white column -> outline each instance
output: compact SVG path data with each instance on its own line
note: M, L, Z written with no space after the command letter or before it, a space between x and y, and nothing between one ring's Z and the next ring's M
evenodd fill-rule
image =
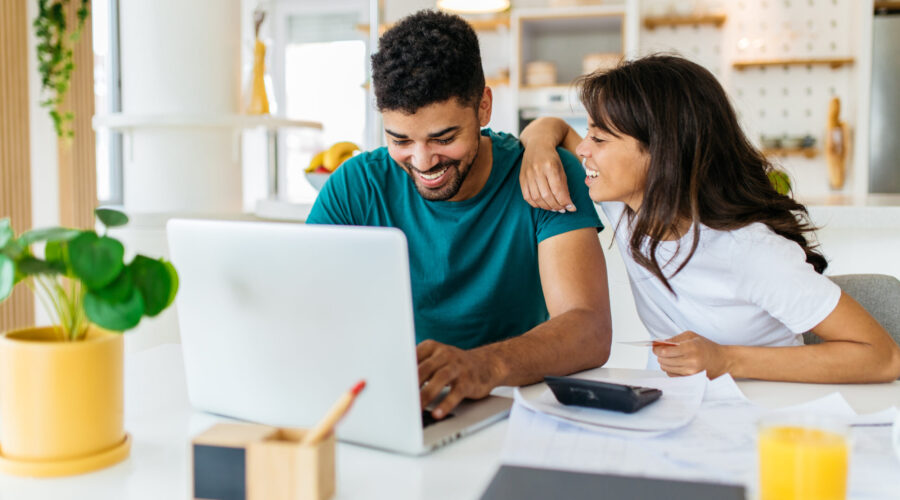
M134 117L154 115L197 123L198 119L221 117L238 113L240 108L241 0L120 0L120 53L123 115ZM142 253L152 257L168 257L165 223L172 217L235 218L242 213L240 134L226 127L179 126L137 127L125 133L123 182L124 208L132 220L128 225L111 232L124 243L128 254ZM143 318L138 328L126 335L126 351L135 351L161 343L179 341L177 311L172 307L155 318Z
M122 113L126 115L191 115L220 116L238 113L240 101L240 0L121 0L120 11ZM141 213L239 214L242 208L241 190L240 135L227 128L170 127L166 128L137 128L127 135L124 153L124 207L129 214Z

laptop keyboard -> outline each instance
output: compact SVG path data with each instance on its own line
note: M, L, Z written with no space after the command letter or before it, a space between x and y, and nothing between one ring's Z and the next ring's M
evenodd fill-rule
M439 420L432 416L431 411L427 410L422 410L422 420L423 428L426 428L434 424L454 417L453 413L446 415L443 419Z

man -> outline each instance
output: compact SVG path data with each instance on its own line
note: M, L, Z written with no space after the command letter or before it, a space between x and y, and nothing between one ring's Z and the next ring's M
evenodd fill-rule
M408 239L422 407L432 403L448 385L451 390L431 413L440 420L464 398L483 398L498 385L522 385L540 381L545 374L562 375L602 365L608 359L611 329L605 260L596 234L602 227L583 182L585 175L575 157L561 149L575 206L561 213L532 208L523 200L518 182L523 147L513 136L480 129L491 120L492 90L485 86L477 37L471 27L458 16L423 10L404 19L380 38L378 53L372 56L374 89L389 146L351 158L332 175L321 192L306 223L400 227Z

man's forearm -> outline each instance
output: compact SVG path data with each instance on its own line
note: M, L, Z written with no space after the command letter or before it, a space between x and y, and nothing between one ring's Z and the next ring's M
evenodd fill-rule
M519 336L475 349L491 366L493 385L519 386L539 382L546 375L566 375L605 364L609 356L611 337L611 320L608 313L584 309L574 309L558 315Z

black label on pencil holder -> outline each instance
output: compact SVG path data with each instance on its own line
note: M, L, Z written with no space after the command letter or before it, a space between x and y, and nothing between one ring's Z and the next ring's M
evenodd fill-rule
M216 500L246 500L246 453L244 448L236 448L202 445L194 445L193 462L194 476L193 480L194 490L194 498Z

